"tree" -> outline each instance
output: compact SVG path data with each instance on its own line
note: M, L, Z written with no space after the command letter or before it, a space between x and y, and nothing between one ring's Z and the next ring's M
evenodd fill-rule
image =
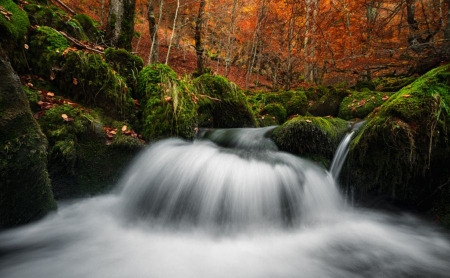
M158 31L162 15L163 4L164 4L163 0L158 0L159 13L159 17L157 22L156 19L154 9L155 11L155 9L154 5L156 1L154 0L149 0L149 5L147 13L147 17L149 25L149 29L150 37L152 41L149 55L147 64L156 63L160 62L159 61L159 51L158 47L159 43L158 36Z
M204 74L203 73L203 55L204 49L202 41L202 35L201 37L203 23L204 13L206 2L206 0L200 0L200 2L195 28L195 46L197 58L197 71L198 75Z
M106 28L106 38L112 46L119 48L123 48L128 51L132 51L132 40L134 33L134 23L136 0L111 0L109 7L108 20Z

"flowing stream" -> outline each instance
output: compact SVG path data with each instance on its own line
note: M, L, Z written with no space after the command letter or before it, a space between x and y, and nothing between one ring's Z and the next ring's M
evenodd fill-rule
M0 277L67 278L74 277L165 277L170 278L253 277L257 278L298 277L450 277L450 242L448 237L431 224L404 213L388 214L349 206L341 195L334 179L339 173L343 160L328 171L307 160L279 151L266 134L273 128L249 129L205 130L194 143L171 138L154 144L141 153L123 176L114 192L101 196L61 203L58 211L35 223L0 233ZM345 148L351 140L351 134L349 139L342 142L344 150L335 160L345 159Z

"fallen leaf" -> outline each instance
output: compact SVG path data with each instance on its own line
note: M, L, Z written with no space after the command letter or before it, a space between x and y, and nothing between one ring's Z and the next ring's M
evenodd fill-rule
M304 120L308 123L311 123L313 121L306 119L308 120Z
M77 78L73 78L73 83L74 85L78 85L78 81Z
M401 97L408 98L412 96L410 94L406 94Z
M168 96L166 96L165 99L166 102L168 102L172 101L172 97Z
M116 130L112 130L108 133L115 135L117 133Z
M382 97L382 100L385 101L389 99L389 96L386 95Z
M54 93L50 92L49 93L48 91L46 95L50 97L54 97Z
M66 114L62 114L61 116L66 122L68 120L68 116Z
M125 132L127 130L127 126L125 124L122 128L122 132Z
M29 48L28 44L24 44L24 48L28 50Z

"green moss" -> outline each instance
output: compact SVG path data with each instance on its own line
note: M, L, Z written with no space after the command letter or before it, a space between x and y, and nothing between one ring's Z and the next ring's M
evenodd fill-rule
M99 107L103 109L107 115L125 120L131 122L135 122L135 105L133 100L130 95L128 87L124 78L116 73L110 65L105 61L101 55L77 51L68 53L62 69L61 77L59 80L60 89L73 99L81 102L90 107Z
M279 148L280 150L288 152L313 159L327 166L331 160L336 149L345 132L348 130L349 126L348 122L337 118L307 117L299 116L288 121L281 126L275 129L272 134L272 138Z
M129 129L133 128L126 123L113 120L96 111L67 105L59 105L49 110L38 120L49 141L49 170L53 185L54 194L57 199L71 198L97 194L110 188L117 180L123 168L141 148L143 144L140 140L124 134L120 131L125 124ZM108 146L103 128L106 125L119 130ZM70 120L66 121L61 117L64 113Z
M27 66L23 56L24 44L26 41L26 37L30 23L26 13L21 9L11 0L0 0L0 6L1 6L12 14L9 21L4 15L0 15L0 46L7 54L13 67L17 70L22 70Z
M59 70L63 62L63 58L62 54L66 48L70 45L66 39L59 32L52 28L44 26L40 26L31 34L30 41L30 48L28 51L28 61L34 72L38 75L48 78L57 71Z
M332 88L324 95L317 101L313 103L311 107L309 108L308 113L309 113L315 116L331 116L335 117L338 116L340 106L342 101L350 93L346 90L341 89L337 90Z
M141 97L141 104L144 108L143 115L143 134L147 140L153 140L175 136L190 139L195 136L195 129L197 126L196 98L193 89L188 80L181 81L177 79L175 72L166 65L158 64L154 64L144 68L139 74L138 81L138 90L137 95Z
M351 144L349 156L349 170L348 175L360 192L376 192L380 194L386 194L396 199L411 204L421 204L426 207L435 198L434 193L440 186L448 182L448 167L450 160L450 145L448 139L450 134L448 127L450 120L449 115L450 95L450 66L446 65L431 71L389 98L372 117Z
M194 84L199 94L199 126L204 127L225 128L248 127L252 127L256 126L256 121L251 109L243 92L239 90L235 84L230 82L224 77L217 75L204 74L194 80Z
M94 42L100 42L101 38L103 35L101 31L97 28L100 26L98 22L94 21L92 18L85 14L77 14L72 17L72 19L78 21L84 32L89 41Z
M104 56L106 60L113 68L116 71L122 76L126 78L128 86L132 88L133 90L132 94L134 94L137 89L137 80L139 72L143 69L143 60L138 55L134 55L123 49L119 49L117 50L113 48L109 48L105 50Z
M57 7L52 5L47 6L47 5L32 4L28 5L24 5L24 9L28 14L29 19L32 25L42 26L46 26L51 27L58 30L64 30L66 26L66 22L70 20L70 17L63 11Z
M396 92L402 88L410 84L418 78L414 76L410 76L408 77L383 77L375 79L374 82L377 91L386 92Z
M42 217L49 211L56 209L56 204L53 198L47 170L47 141L31 114L26 95L22 89L18 78L8 61L0 54L0 99L0 145L0 178L1 182L0 199L0 229L27 223Z
M272 103L267 105L261 110L260 114L264 116L264 119L268 118L268 120L271 120L275 123L271 123L271 125L278 125L283 123L286 119L286 114L287 116L286 109L280 104L276 103ZM266 121L264 126L268 126Z
M372 92L373 91L358 92L354 91L344 98L340 105L338 117L347 120L358 118L363 119L369 115L377 107L378 107L384 103L386 99L388 99L391 93Z

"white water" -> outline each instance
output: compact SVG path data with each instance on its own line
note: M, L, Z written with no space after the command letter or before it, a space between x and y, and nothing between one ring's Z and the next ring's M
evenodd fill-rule
M431 226L407 214L390 215L348 207L340 195L330 173L305 160L284 153L276 152L273 144L262 135L270 129L219 131L220 136L211 131L205 137L227 146L238 146L232 149L220 147L213 143L201 140L191 143L173 139L157 143L144 152L130 167L114 193L61 205L59 211L36 223L0 233L0 277L196 277L450 277L450 243L447 237ZM250 138L243 146L235 136Z

